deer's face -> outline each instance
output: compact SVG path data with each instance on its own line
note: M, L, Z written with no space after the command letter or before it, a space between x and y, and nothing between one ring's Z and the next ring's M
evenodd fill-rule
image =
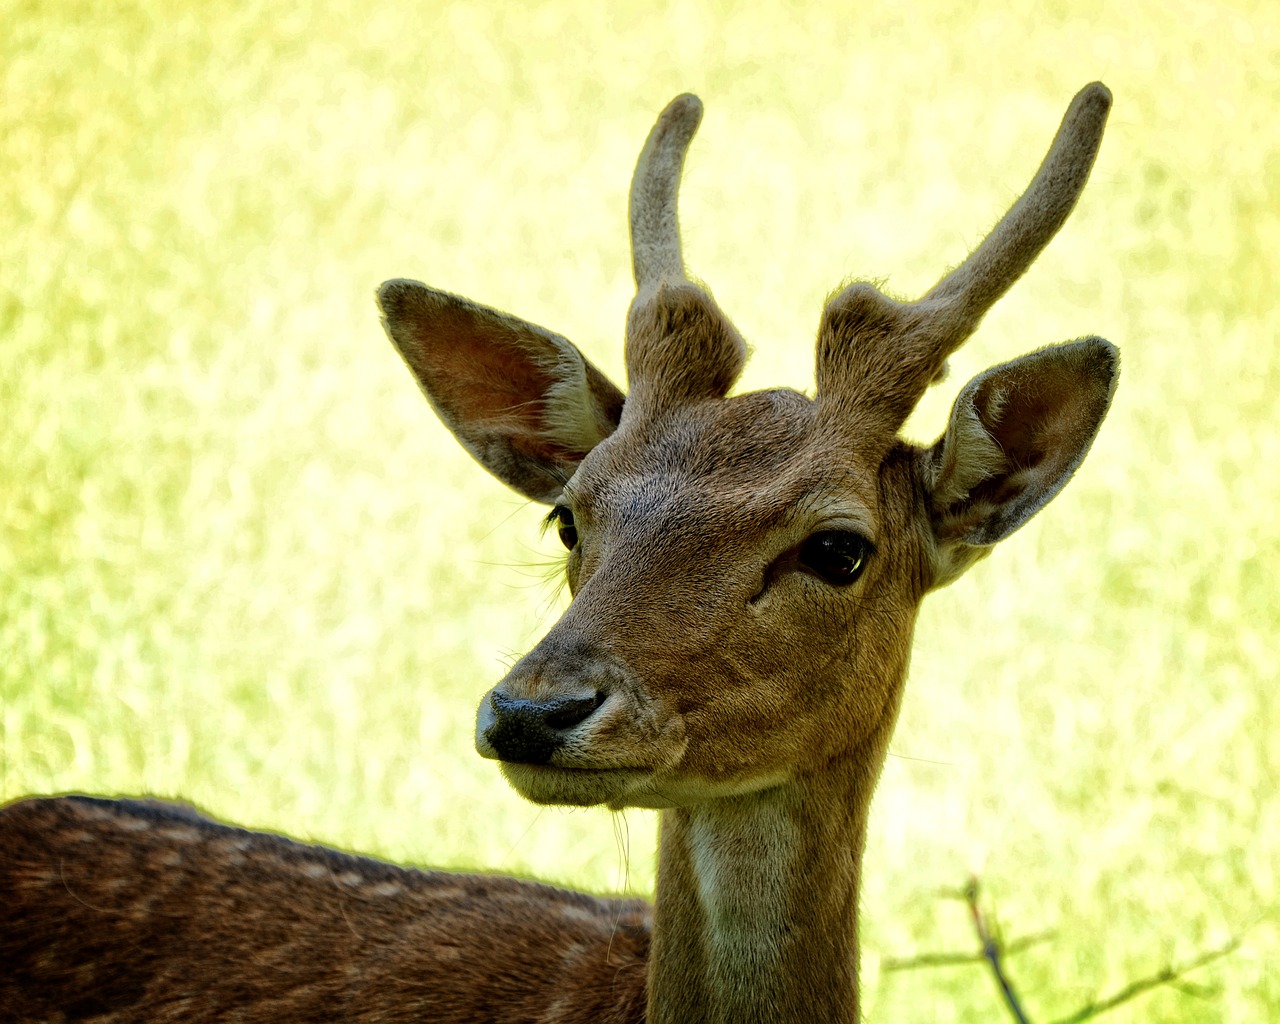
M551 517L568 549L567 574L574 601L556 626L481 702L476 741L481 754L505 761L507 778L526 796L538 802L666 806L768 786L845 753L893 717L926 568L919 533L907 523L920 508L911 491L911 452L902 448L874 461L820 430L811 400L792 391L771 391L683 406L656 420L624 426L590 452L558 496Z

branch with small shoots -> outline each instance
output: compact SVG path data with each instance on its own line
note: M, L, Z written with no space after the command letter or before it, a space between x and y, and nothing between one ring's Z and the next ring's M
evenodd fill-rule
M973 875L960 892L951 894L965 902L981 948L975 952L931 952L908 957L886 958L883 962L883 970L893 971L986 964L993 974L1011 1017L1020 1024L1033 1024L1005 968L1006 960L1053 937L1054 933L1044 932L1004 942L994 916L979 905L980 881ZM1171 986L1187 994L1202 997L1212 994L1212 989L1191 982L1186 975L1232 953L1242 945L1242 937L1234 936L1223 944L1180 963L1170 964L1148 976L1133 981L1109 996L1092 1000L1069 1015L1054 1020L1051 1024L1078 1024L1104 1014L1161 986Z
M1205 988L1183 980L1184 975L1232 953L1241 945L1241 937L1232 937L1228 942L1217 948L1205 952L1179 965L1169 965L1153 974L1130 983L1112 995L1102 999L1092 1001L1074 1013L1057 1020L1052 1024L1076 1024L1107 1012L1155 988L1165 985L1171 985L1186 993L1203 997L1208 992Z

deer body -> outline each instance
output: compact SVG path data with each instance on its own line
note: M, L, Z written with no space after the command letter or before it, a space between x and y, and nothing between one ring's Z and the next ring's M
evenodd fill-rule
M573 1024L636 1024L644 1020L644 983L651 911L641 900L606 900L509 878L415 871L211 822L185 809L141 802L58 798L17 803L3 812L6 860L0 871L0 1019L8 1023L71 1021L204 1024L215 1022L473 1022ZM571 998L555 1009L566 973L578 979Z
M1111 98L1097 83L1077 95L1033 184L972 255L917 302L895 302L865 283L849 286L827 302L818 333L816 398L783 389L728 397L746 356L740 336L705 291L685 278L675 210L680 171L702 109L691 96L673 101L650 134L632 182L631 223L637 294L628 316L626 397L562 337L508 315L410 281L388 281L378 294L386 328L437 414L480 463L519 492L545 504L565 546L572 602L562 618L480 703L475 746L535 803L659 808L660 846L655 906L589 897L513 880L413 872L214 824L189 813L129 803L60 799L20 803L0 812L0 901L14 909L0 926L0 962L17 966L0 986L0 1009L27 1019L333 1020L754 1022L855 1021L858 1017L856 913L869 807L902 697L916 612L925 592L952 581L1059 492L1088 450L1111 400L1119 370L1114 348L1097 337L1060 345L985 371L962 389L943 437L925 449L897 437L904 419L984 313L1034 259L1073 208L1093 161ZM75 979L60 1004L57 981Z

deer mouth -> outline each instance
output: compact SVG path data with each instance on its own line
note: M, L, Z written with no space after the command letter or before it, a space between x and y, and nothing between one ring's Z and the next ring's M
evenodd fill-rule
M516 791L533 803L584 806L608 805L615 808L632 805L628 796L643 788L654 772L646 768L616 768L564 767L556 765L504 762L500 763L503 775Z

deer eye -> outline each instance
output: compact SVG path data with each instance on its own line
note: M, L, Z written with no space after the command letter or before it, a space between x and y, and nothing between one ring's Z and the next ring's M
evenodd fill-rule
M552 525L556 527L559 538L566 548L571 550L578 544L578 536L572 511L569 507L562 505L556 505L550 512L546 521L548 525Z
M857 533L841 530L828 530L813 534L801 546L798 557L799 563L831 585L840 586L851 584L859 578L872 551L872 546L869 541Z

